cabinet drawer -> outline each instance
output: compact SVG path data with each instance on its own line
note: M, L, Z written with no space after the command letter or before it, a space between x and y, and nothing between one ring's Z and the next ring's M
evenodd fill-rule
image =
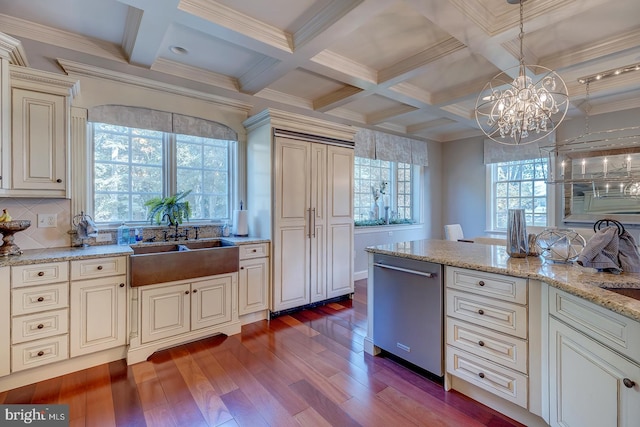
M258 244L253 244L239 245L239 260L247 259L263 257L269 256L269 243L260 243Z
M469 322L501 332L526 339L527 337L527 308L524 306L479 296L472 294L447 289L447 315Z
M463 351L451 346L447 346L447 372L524 408L527 408L528 402L527 389L528 391L528 378L527 376Z
M43 311L63 308L68 307L68 283L60 283L60 284L14 289L12 292L12 316L34 313Z
M12 346L12 373L30 368L40 366L57 361L68 359L68 335L59 336L18 344Z
M127 259L124 255L120 257L89 259L74 261L71 262L71 280L79 280L126 274L127 264Z
M447 317L447 344L451 345L520 372L527 374L528 345L526 340L507 335L494 332L488 329Z
M527 304L527 279L471 270L452 267L446 267L446 286L452 289L456 289L506 301L514 302L520 304Z
M579 297L572 295L550 286L549 291L549 313L585 334L610 347L640 364L640 323L631 319L585 300Z
M54 263L48 263L32 265L18 266L12 267L12 288L16 288L20 287L61 282L68 281L68 262L56 262Z
M15 344L27 341L49 337L56 335L66 334L68 331L68 309L58 310L24 316L12 317L12 343Z

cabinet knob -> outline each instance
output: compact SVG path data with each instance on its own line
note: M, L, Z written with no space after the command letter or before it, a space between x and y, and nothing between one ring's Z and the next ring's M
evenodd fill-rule
M478 314L483 315L484 314L484 310L480 309L478 310Z
M42 324L38 324L37 327L39 329L43 329L44 327L44 325Z
M44 355L44 350L43 352L42 350L38 352L37 355L38 357L39 355L39 357Z
M477 375L481 378L485 378L485 374L481 372Z
M253 249L252 252L255 253L257 252L257 249Z
M39 302L43 302L44 301L44 297L41 296L37 298L38 303Z
M103 270L103 266L99 265L97 268L97 270Z
M61 183L62 181L62 179L56 179L57 184L58 183Z
M242 270L244 270L245 267L243 266L239 268Z
M189 294L190 293L187 289L187 291L185 291L185 294Z
M42 271L38 272L37 275L41 277L45 275L46 274Z
M197 293L197 289L195 289L194 288L193 293Z
M120 283L119 286L120 287L122 288L125 287L125 283Z
M480 281L479 280L478 285L482 287L483 285L484 287L485 283L484 281Z
M624 378L623 380L623 384L628 388L633 388L636 384L635 382L628 378Z
M479 341L478 344L478 345L482 347L486 345L485 344L483 341Z

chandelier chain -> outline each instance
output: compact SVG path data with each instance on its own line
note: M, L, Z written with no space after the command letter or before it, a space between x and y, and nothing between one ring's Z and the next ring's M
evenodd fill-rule
M587 134L588 135L590 131L590 127L589 118L591 108L590 101L590 83L588 80L586 83L586 88L585 109L585 134Z
M520 56L519 61L521 66L524 66L524 50L523 46L524 38L524 13L523 0L520 0L519 4L520 12L520 16L519 27L520 31L519 34L520 52Z

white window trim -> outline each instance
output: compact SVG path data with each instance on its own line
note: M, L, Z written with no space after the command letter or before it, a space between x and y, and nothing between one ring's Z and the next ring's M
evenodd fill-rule
M493 228L494 204L495 195L492 177L494 164L485 164L486 192L486 216L485 233L501 234L506 234L505 230L496 230ZM556 196L556 185L552 184L547 184L547 227L555 227L555 221L556 211L555 206Z

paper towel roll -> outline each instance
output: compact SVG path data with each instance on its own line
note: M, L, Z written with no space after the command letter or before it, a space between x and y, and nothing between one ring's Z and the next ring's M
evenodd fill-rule
M234 210L233 221L233 229L232 233L236 236L242 236L240 237L248 236L248 210Z

